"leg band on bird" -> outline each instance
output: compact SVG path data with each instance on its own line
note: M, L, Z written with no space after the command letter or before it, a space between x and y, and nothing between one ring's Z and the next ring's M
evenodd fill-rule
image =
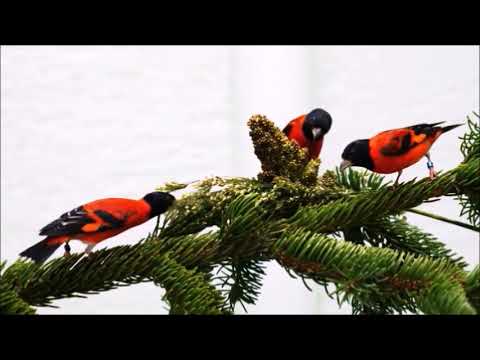
M436 177L436 173L434 169L434 165L433 162L429 159L427 162L427 167L429 170L429 175L430 179L434 179Z
M427 167L429 170L429 176L432 180L436 177L436 173L434 169L434 165L430 158L430 154L429 152L424 156L426 157L428 161L427 162Z

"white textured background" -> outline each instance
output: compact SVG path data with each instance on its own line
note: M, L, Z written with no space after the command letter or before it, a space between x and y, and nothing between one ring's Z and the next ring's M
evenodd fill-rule
M369 137L382 130L423 122L443 121L462 122L471 111L479 108L479 47L371 47L367 46L285 47L270 46L234 47L98 47L9 47L1 47L1 258L13 262L22 250L39 240L38 230L63 212L90 200L112 196L138 198L166 181L190 181L212 175L229 176L256 176L260 165L253 153L246 125L249 116L255 113L265 114L282 127L292 118L315 107L323 107L331 113L334 123L322 149L322 169L332 168L339 163L342 150L353 139ZM249 308L249 314L266 314L350 313L348 305L339 309L335 302L328 299L320 287L309 293L300 281L291 279L278 265L270 264L258 305ZM39 308L39 313L97 314L128 313L154 314L167 312L160 300L163 290L150 284L140 284L81 299L67 299L54 302L60 309ZM473 266L479 263L479 242L476 233L415 215L409 215L409 220L437 236L465 258ZM432 147L432 158L438 170L453 168L461 159L458 136L464 133L459 129L446 134ZM151 221L101 244L97 248L136 242L154 226ZM458 218L459 208L453 198L421 207L452 218ZM404 180L427 175L426 165L423 161L406 170L402 176ZM81 250L83 245L73 243L73 250Z

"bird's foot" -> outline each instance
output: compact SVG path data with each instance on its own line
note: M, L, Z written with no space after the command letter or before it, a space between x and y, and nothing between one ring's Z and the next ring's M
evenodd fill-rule
M429 177L431 181L437 177L437 174L434 168L433 162L431 162L430 159L427 163L427 167L429 170Z
M67 242L64 247L65 251L64 253L64 257L72 256L71 255L71 248Z

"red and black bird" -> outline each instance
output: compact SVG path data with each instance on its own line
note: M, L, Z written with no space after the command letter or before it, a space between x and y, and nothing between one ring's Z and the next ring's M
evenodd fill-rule
M307 149L309 157L312 159L318 158L323 144L324 135L327 134L331 127L332 123L332 119L329 113L321 108L317 108L306 114L300 116L290 121L287 126L283 129L283 133L291 140L298 144L302 148Z
M80 240L87 245L85 253L89 254L94 246L100 242L121 233L130 228L141 224L167 211L175 201L175 197L169 193L159 192L151 192L139 200L119 198L109 198L92 201L63 214L59 218L42 228L39 235L48 237L19 254L38 263L44 262L53 254L58 247L65 243L65 249L68 255L70 249L68 242L75 239Z
M430 124L425 123L398 129L388 130L380 133L369 139L362 139L351 142L344 150L342 156L343 160L340 166L342 172L346 167L355 166L363 167L377 173L387 174L397 172L399 173L394 184L396 186L400 177L402 170L416 163L424 156L428 159L427 164L431 180L436 176L430 156L429 150L433 144L442 134L464 124L457 124L443 127L437 126L445 122L438 122Z

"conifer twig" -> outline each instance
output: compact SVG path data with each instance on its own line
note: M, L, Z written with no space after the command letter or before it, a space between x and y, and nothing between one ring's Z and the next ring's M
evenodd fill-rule
M406 211L413 213L427 217L437 220L456 225L476 232L480 232L480 228L474 226L466 223L455 220L450 219L439 215L434 214L418 209L409 209Z
M288 271L292 270L304 280L310 279L324 286L335 283L338 302L349 301L356 312L391 313L409 311L430 314L473 314L480 311L480 267L468 273L465 262L431 235L407 223L400 215L426 201L443 196L464 196L461 203L469 218L478 219L480 180L478 176L480 165L480 127L470 124L470 132L465 135L462 145L465 160L455 168L438 176L433 182L428 179L406 181L394 191L376 174L363 175L353 172L335 176L330 170L318 178L318 161L310 161L266 117L254 116L249 123L255 152L262 163L262 171L256 179L215 177L201 181L194 192L180 197L176 206L167 213L161 227L159 220L152 235L132 246L119 246L97 251L87 258L77 253L68 258L58 258L41 265L20 259L7 268L4 263L0 263L0 313L34 313L33 306L50 306L53 300L69 297L79 297L145 281L152 281L166 290L164 299L170 306L170 314L226 314L237 302L253 304L258 297L263 277L263 262L275 259ZM217 288L212 272L218 264L224 266L226 290ZM340 231L353 233L360 241L342 241L338 239ZM185 188L186 184L169 183L165 185L167 192Z

